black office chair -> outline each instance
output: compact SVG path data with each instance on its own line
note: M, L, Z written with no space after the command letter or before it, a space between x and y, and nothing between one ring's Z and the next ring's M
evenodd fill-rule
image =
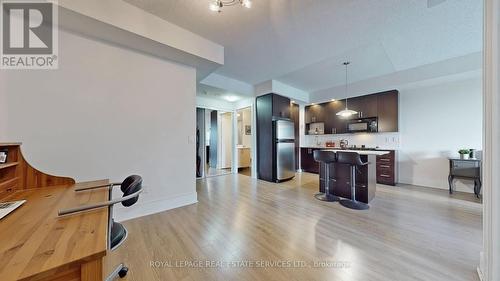
M330 173L331 165L336 162L336 153L332 151L315 150L313 153L314 160L325 165L325 179L324 177L325 185L325 193L318 192L320 193L315 194L315 198L322 201L332 202L341 200L340 198L330 193ZM337 181L334 178L333 181Z
M125 207L129 207L133 205L138 201L139 195L142 191L142 178L137 175L130 175L121 183L114 183L96 186L87 187L76 189L74 190L78 192L100 188L107 187L109 191L109 201L92 204L59 211L59 216L63 216L104 207L108 207L108 234L109 232L107 246L109 250L113 251L121 245L126 239L128 235L127 229L120 223L114 221L113 216L113 206L118 203L120 203ZM114 280L118 277L122 278L126 276L128 268L122 263L115 268L115 270L105 279L108 281ZM123 193L123 197L118 199L112 199L112 192L114 186L120 186L121 190Z
M337 152L337 162L340 164L348 164L350 167L350 178L351 196L351 200L341 200L340 203L343 206L351 209L360 210L364 210L369 209L369 205L362 202L356 200L356 171L358 171L359 167L368 165L368 162L363 162L358 152Z

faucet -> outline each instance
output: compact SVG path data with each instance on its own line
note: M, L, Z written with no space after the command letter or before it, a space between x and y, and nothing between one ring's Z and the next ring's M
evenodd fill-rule
M320 146L321 144L321 142L319 142L319 137L317 136L315 136L315 141L317 146Z
M348 140L346 139L341 139L340 142L340 147L343 148L347 148L348 146Z

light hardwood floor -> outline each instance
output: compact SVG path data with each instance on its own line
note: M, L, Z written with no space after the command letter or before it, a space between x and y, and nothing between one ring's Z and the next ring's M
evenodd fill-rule
M478 280L476 272L482 241L481 206L472 195L457 194L450 197L445 191L407 186L398 187L378 186L376 196L369 211L355 211L344 208L337 203L322 202L314 199L313 195L318 189L318 175L303 173L294 180L279 185L256 180L242 175L229 175L199 180L197 186L199 203L169 211L124 222L129 231L129 238L118 250L109 254L108 266L124 260L130 269L127 280L361 280ZM182 267L181 261L203 261L207 260L220 261L219 268L196 268ZM292 261L303 268L259 267L265 262ZM243 264L225 264L234 261L254 261L253 267L235 267ZM160 261L170 263L159 267L151 266L151 261ZM329 262L328 268L315 267L315 262Z

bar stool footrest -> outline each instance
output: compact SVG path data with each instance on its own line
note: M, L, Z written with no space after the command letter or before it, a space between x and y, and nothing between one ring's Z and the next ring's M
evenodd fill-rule
M362 202L351 200L341 200L340 203L343 206L350 209L359 210L365 210L369 209L369 205Z
M336 196L330 194L320 193L319 194L315 194L315 198L322 201L331 202L340 201L340 198Z

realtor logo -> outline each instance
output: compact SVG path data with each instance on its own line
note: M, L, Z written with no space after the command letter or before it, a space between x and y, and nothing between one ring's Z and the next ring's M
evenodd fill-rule
M1 1L1 37L0 68L5 69L54 69L58 68L57 51L57 4L37 0L25 1L6 1Z

